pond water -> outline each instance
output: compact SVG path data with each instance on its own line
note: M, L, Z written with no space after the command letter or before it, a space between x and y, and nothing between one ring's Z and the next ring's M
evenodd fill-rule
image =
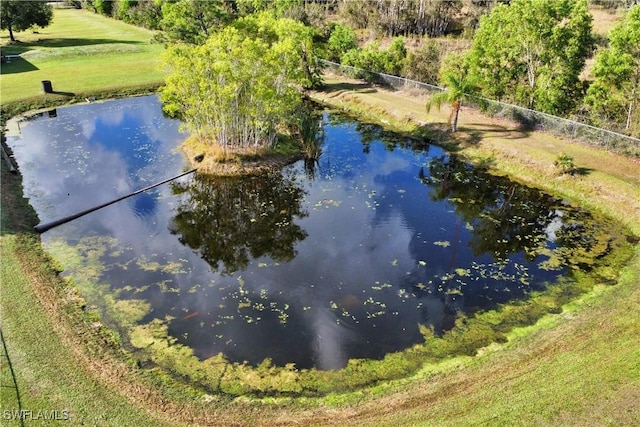
M88 299L124 337L131 326L162 319L174 340L190 347L202 359L221 353L230 360L257 364L270 357L277 366L293 362L300 368L337 369L351 358L379 358L423 341L418 324L431 325L438 335L452 327L458 313L473 313L528 294L576 268L588 268L592 260L608 250L609 227L585 212L537 190L483 173L436 146L415 143L344 117L325 113L323 118L324 142L318 163L297 162L281 171L248 178L214 178L197 174L131 198L44 233L43 242ZM152 96L60 108L53 114L41 114L21 123L21 134L8 140L22 171L25 193L44 223L115 198L181 172L187 165L177 148L183 137L178 122L163 117L158 99Z

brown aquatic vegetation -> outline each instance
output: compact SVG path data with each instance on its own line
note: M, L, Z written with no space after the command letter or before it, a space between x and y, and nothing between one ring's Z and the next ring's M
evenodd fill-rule
M182 143L181 148L189 160L190 164L198 169L198 172L213 175L223 176L254 175L269 171L279 170L285 166L303 158L302 153L296 153L286 154L263 150L258 152L240 153L224 153L214 144L204 144L194 137L189 137Z

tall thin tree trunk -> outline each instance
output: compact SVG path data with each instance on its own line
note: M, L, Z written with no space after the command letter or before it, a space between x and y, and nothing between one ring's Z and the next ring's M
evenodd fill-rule
M450 112L448 123L452 123L452 132L456 132L457 130L457 125L458 121L459 111L461 107L461 100L457 100L451 103L451 114ZM452 117L453 119L453 124L452 121Z
M456 101L456 114L454 118L453 119L453 132L457 132L458 130L458 116L460 113L460 107L462 103L462 101Z
M10 40L13 42L17 41L16 40L13 33L12 28L11 22L9 22L8 25L8 29L10 37Z
M630 129L633 110L634 105L635 101L635 95L636 89L637 88L633 87L630 99L626 124L625 128L626 130Z
M455 113L455 115L452 127L452 132L457 132L457 128L459 112L459 109L457 109Z

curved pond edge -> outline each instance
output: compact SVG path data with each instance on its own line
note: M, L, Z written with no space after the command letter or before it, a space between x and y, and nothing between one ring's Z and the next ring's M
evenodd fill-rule
M78 342L83 343L89 357L113 355L119 362L125 361L132 368L131 372L136 378L141 375L138 371L139 361L134 359L120 348L117 335L100 325L100 320L95 318L95 315L84 310L84 301L78 296L74 296L73 285L55 277L56 273L55 263L41 249L38 239L26 232L26 234L20 236L18 244L32 256L41 259L44 269L41 273L44 277L46 282L56 290L55 295L44 295L45 300L50 298L59 299L61 303L52 309L58 311L57 319L62 313L67 319L67 324L77 337ZM157 375L156 380L151 380L152 383L162 382L166 391L166 386L170 381L162 372L151 370ZM554 303L546 306L547 313L557 312L559 308L558 304ZM356 372L363 372L356 366L352 370ZM271 372L270 366L263 367L267 372ZM429 369L424 367L421 372ZM143 378L149 374L142 374ZM484 328L477 326L481 331ZM357 362L357 366L363 362ZM619 214L624 215L624 211ZM54 302L49 301L49 305Z
M217 153L210 146L206 146L193 137L187 137L180 145L180 149L184 152L191 166L197 168L199 173L218 176L233 176L256 175L271 171L278 171L295 162L304 159L302 152L291 145L280 152L277 150L255 154L231 154L228 159L221 161L216 159Z

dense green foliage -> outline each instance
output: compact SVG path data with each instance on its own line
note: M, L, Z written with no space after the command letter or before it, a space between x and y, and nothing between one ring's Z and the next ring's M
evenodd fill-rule
M593 71L584 64L593 54L597 36L598 46L608 47L608 39L603 35L595 36L592 31L590 7L625 11L637 4L638 0L512 0L449 0L337 0L329 2L321 0L213 0L204 2L195 0L79 0L75 2L102 14L147 28L163 30L154 38L163 42L201 44L218 31L241 18L267 11L277 18L288 18L314 28L313 39L325 59L369 70L353 74L370 82L377 82L375 72L397 75L432 84L443 82L446 71L441 69L447 56L466 50L473 39L465 59L470 77L483 96L551 114L589 120L592 124L636 136L639 132L638 91L630 92L636 85L628 65L621 65L630 57L615 52L627 52L639 44L634 39L613 41L609 49L602 51ZM456 36L459 41L436 39L441 35ZM381 37L396 37L389 48ZM410 36L409 41L397 39L399 35ZM303 56L304 61L311 62L307 51Z
M342 57L341 62L344 64L364 69L372 72L385 73L395 75L400 75L403 68L407 52L404 41L401 37L396 37L388 49L381 49L377 41L373 42L361 49L359 48L348 50ZM370 81L374 77L368 73L356 76Z
M637 135L640 131L640 56L640 4L632 8L621 23L611 31L609 47L598 52L593 71L595 79L588 91L586 102L591 107L592 119L597 125L606 126L611 122L620 124L621 130L625 130Z
M574 109L583 95L584 89L579 77L592 50L593 42L591 22L592 18L588 10L586 1L560 0L551 2L544 0L513 0L510 5L499 5L487 16L482 19L473 40L473 44L467 58L470 66L469 74L473 76L485 96L518 104L530 108L557 115L567 114Z
M194 44L200 44L228 22L230 17L222 1L212 1L182 0L174 3L170 2L165 3L162 7L162 18L160 22L160 26L165 32L166 37L171 41L181 41Z
M44 1L31 1L27 2L14 0L3 0L0 4L0 28L9 30L10 40L15 42L14 31L22 31L30 28L33 26L46 27L51 22L53 15L51 6Z
M331 31L327 44L327 59L334 61L340 61L341 58L347 51L358 48L358 41L355 32L349 27L340 24L336 24Z
M438 83L441 63L441 50L437 42L429 40L424 42L421 47L408 51L403 70L402 75L407 78L434 85Z
M91 4L95 11L100 14L109 16L112 14L113 8L113 3L112 1L104 0L93 0L92 4Z
M217 144L223 153L255 151L274 146L279 128L287 124L294 116L303 98L298 88L312 86L316 80L317 74L311 62L313 55L312 30L301 23L286 18L276 19L270 13L243 18L211 36L203 45L191 46L179 44L169 47L164 62L171 71L161 92L165 111L184 120L188 129L203 142Z

